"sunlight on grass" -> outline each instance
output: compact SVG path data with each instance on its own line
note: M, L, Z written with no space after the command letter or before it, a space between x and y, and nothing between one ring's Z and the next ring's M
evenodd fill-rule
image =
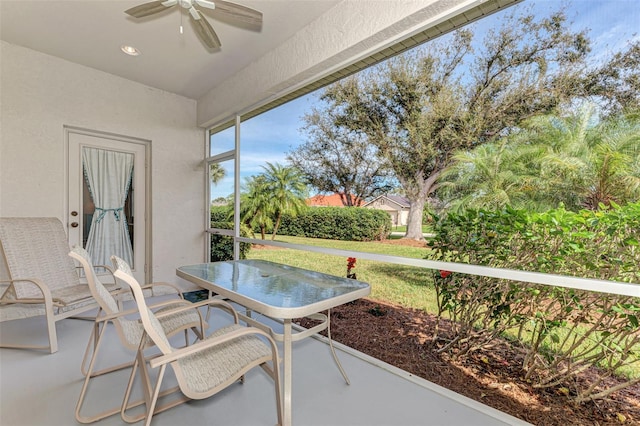
M310 238L287 236L277 236L275 241L297 244L345 250L358 251L372 253L383 254L413 258L423 259L430 253L430 249L426 247L416 247L386 243L377 241L368 242L348 241L333 240Z
M391 231L394 232L406 232L407 227L405 226L392 226ZM432 226L430 225L422 225L422 232L425 233L429 233L433 232Z

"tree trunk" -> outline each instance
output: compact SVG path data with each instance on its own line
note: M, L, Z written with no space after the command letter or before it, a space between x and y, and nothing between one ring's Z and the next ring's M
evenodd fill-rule
M279 213L277 216L276 223L275 223L273 232L271 238L272 242L274 240L277 233L277 231L280 225L281 221L282 214Z
M422 232L422 219L424 207L424 203L426 202L426 195L422 197L422 196L415 200L411 200L408 217L406 234L403 238L411 239L419 241L424 241L424 236Z
M422 230L422 219L424 207L428 196L435 188L435 183L440 174L440 171L435 171L424 180L423 173L419 171L414 178L414 183L413 188L417 189L407 195L410 201L410 205L407 223L407 231L403 238L421 241L425 240ZM400 181L404 188L410 187L405 183Z

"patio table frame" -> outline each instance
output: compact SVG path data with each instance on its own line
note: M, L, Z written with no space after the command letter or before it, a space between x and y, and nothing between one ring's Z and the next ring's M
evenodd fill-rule
M333 358L346 383L350 382L337 356L331 339L330 320L330 310L335 307L358 299L370 294L371 288L367 283L290 266L261 260L240 260L234 261L216 262L182 266L175 269L178 276L247 308L246 314L238 313L242 320L267 332L276 340L283 343L283 424L289 426L292 422L292 343L327 329L328 340ZM270 318L281 319L283 323L283 333L277 333L270 327L257 321L251 317L252 310ZM292 319L303 317L318 320L319 324L306 330L293 333ZM299 300L301 288L312 293L318 293L317 297L311 295L308 300ZM266 287L279 284L278 293L266 292Z

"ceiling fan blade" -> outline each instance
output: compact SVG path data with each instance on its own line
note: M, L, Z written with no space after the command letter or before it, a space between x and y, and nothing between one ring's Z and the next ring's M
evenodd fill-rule
M129 9L124 12L132 17L139 18L151 15L165 10L177 4L177 0L171 0L167 1L155 1L142 4Z
M206 20L202 14L196 9L193 6L189 11L191 20L194 25L195 30L198 36L201 40L208 48L213 49L221 47L221 43L217 35L211 26Z
M211 1L207 0L194 0L194 1L197 5L208 9L215 10L215 3Z
M215 8L217 10L225 13L231 16L236 20L255 25L261 25L263 16L261 12L251 8L234 3L221 0L214 0ZM196 4L201 3L197 0L195 0Z

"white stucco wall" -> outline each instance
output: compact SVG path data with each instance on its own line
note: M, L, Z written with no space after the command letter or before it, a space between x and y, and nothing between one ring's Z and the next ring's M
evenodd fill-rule
M133 137L151 141L152 174L152 225L153 241L152 276L154 280L177 282L175 267L181 264L204 261L203 230L205 182L203 174L204 130L196 126L196 101L152 88L34 51L0 41L0 216L54 216L66 223L64 126L71 126Z
M483 2L482 0L344 0L278 47L236 74L198 100L198 124L204 126L214 125L229 119L235 114L241 114L293 91L387 47L406 37L414 34Z

